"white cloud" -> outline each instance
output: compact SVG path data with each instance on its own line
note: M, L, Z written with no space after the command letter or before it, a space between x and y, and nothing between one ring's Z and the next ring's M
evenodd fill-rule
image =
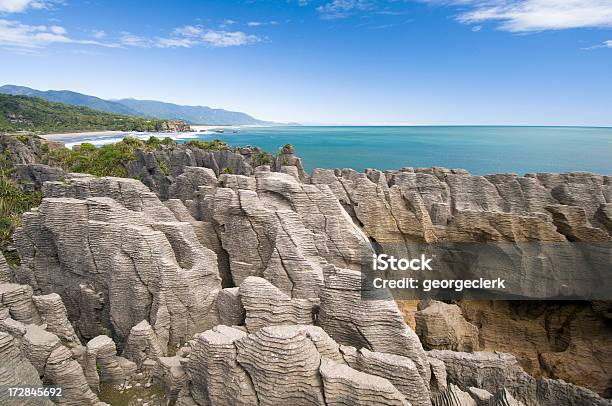
M583 48L581 49L585 50L590 50L602 48L612 48L612 40L608 40L603 42L600 44L589 47Z
M141 47L145 48L150 47L154 44L150 39L140 36L135 35L128 32L123 32L119 39L120 44L122 45L134 47Z
M124 32L120 38L121 45L129 47L134 47L149 48L153 47L162 48L190 48L199 45L204 45L214 47L228 47L244 45L260 42L260 38L254 35L250 35L240 31L207 30L200 26L184 26L174 29L172 35L165 37L148 38Z
M104 38L106 36L106 32L102 30L93 30L92 32L92 36L95 38L100 39Z
M175 29L174 32L179 35L190 37L195 37L201 35L204 29L200 26L194 26L188 25L186 26L180 27Z
M469 24L479 24L487 22L495 22L501 30L512 32L527 32L581 28L607 28L612 27L612 0L607 0L421 0L432 4L461 6L467 10L461 12L457 17L459 21Z
M178 48L182 47L185 48L189 48L196 44L196 42L189 38L157 38L155 42L155 46L162 48Z
M113 46L95 41L82 40L74 39L68 36L65 28L59 26L31 25L27 25L16 21L0 19L0 45L6 47L17 49L28 49L32 50L43 47L46 45L54 43L66 43L107 46Z
M66 34L67 33L66 29L60 26L52 26L48 28L52 33L60 35Z
M200 45L220 48L238 46L256 43L261 41L260 37L240 31L210 30L205 29L201 26L185 26L176 28L168 37L146 37L127 32L122 32L115 41L105 41L89 40L72 38L64 27L57 25L48 26L44 25L29 25L13 20L0 19L0 48L8 49L22 53L27 52L31 53L48 45L60 43L69 44L92 45L110 48L124 48L128 47L147 48L189 48ZM94 38L100 39L107 36L104 31L91 31Z
M279 22L277 21L272 20L272 21L263 22L261 21L251 21L247 23L247 26L252 27L257 27L267 25L279 25Z
M209 30L202 36L202 40L209 45L215 47L227 47L245 45L255 43L261 41L261 39L254 35L249 35L240 31L231 32L227 31L223 31Z
M56 3L61 3L61 1L53 0L0 0L0 12L9 13L17 13L26 11L28 8L35 9L40 9L47 8Z
M369 0L334 0L326 4L317 7L317 11L320 13L322 18L329 19L346 18L358 11L363 11L372 9L375 5Z

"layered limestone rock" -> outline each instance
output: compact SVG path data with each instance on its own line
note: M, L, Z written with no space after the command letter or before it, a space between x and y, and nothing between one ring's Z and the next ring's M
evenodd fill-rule
M81 365L74 359L70 350L63 346L58 346L52 351L47 359L44 374L44 379L45 383L57 385L61 387L63 392L62 397L56 399L56 403L60 404L75 405L97 405L100 403L95 393L91 390L85 377Z
M172 401L176 400L178 394L183 388L185 386L187 377L181 363L184 359L178 356L174 356L172 357L159 357L153 372L154 379L160 382L165 393Z
M471 352L478 349L478 328L465 320L458 306L436 301L432 301L423 308L415 313L416 327L416 332L420 339L426 349L447 349L457 351Z
M31 288L27 291L37 310L43 324L25 324L12 318L8 311L5 318L0 318L0 341L7 346L0 345L0 371L3 364L15 369L9 373L0 372L0 385L37 387L43 384L62 387L62 396L53 399L55 403L71 405L96 405L100 403L97 397L89 387L80 362L84 361L81 357L83 349L66 315L66 310L58 294L51 294L44 296L31 296ZM29 404L44 404L47 399L33 398L31 403L22 398L16 403L14 399L6 399L6 404L20 404L21 400ZM19 303L32 303L25 300L27 296L21 295ZM32 374L30 370L34 372L36 379L27 378ZM25 313L18 311L12 313L18 316ZM4 400L4 391L1 392L0 400ZM31 316L24 319L31 322ZM11 291L16 291L13 285Z
M448 388L444 391L439 394L432 399L432 406L478 406L477 402L471 397L469 393L463 391L456 386L451 383Z
M244 309L240 295L240 288L224 288L219 294L217 298L217 308L218 308L220 324L228 326L238 326L244 324L246 315L245 309Z
M26 281L40 293L58 293L64 301L70 319L76 322L78 333L84 338L113 333L122 345L132 328L144 319L150 322L164 347L184 341L194 333L217 324L216 296L221 287L214 253L201 245L190 223L181 222L143 185L136 180L75 176L62 183L46 183L46 195L63 197L45 198L38 210L24 214L23 227L16 232L15 238L22 260L19 278Z
M187 177L180 178L184 173L191 171L184 168L203 168L211 170L216 176L226 173L241 175L251 175L258 166L271 164L272 169L279 172L289 167L303 180L307 179L301 160L295 154L293 148L285 148L276 156L266 153L255 147L247 147L231 149L230 147L223 147L218 150L211 150L203 149L188 143L169 146L160 146L157 150L148 152L140 150L136 151L135 160L127 164L128 173L130 177L138 178L164 200L173 197L182 199L189 196L176 191L186 192L185 181L189 182L193 179L189 173Z
M79 337L89 340L84 362L87 385L97 392L100 379L117 386L136 369L151 370L178 405L228 404L474 404L486 390L499 405L517 400L528 405L601 404L605 401L592 392L560 381L534 378L525 373L510 354L426 351L390 298L362 298L360 270L374 251L408 257L427 243L488 241L516 243L534 242L536 248L500 250L502 258L526 258L513 269L517 274L546 269L538 258L552 253L542 242L609 241L611 233L610 178L587 174L471 176L464 171L439 168L359 173L349 170L317 170L309 180L288 146L266 166L257 166L257 150L209 151L184 146L139 153L129 172L140 177L157 195L136 180L69 175L62 181L45 183L43 205L24 216L24 226L14 237L23 262L15 280L28 283L41 298L31 300L32 290L1 284L0 331L8 331L47 378L73 375L75 362L61 343L50 345L52 340L33 340L29 331L39 330L16 323L48 323L46 333L66 342L73 335L53 292L62 298ZM545 327L521 329L519 321L495 332L493 328L510 319L522 320L513 309L496 323L485 304L473 307L434 304L415 315L425 347L472 351L502 346L519 348L537 371L584 381L602 394L608 389L606 308L584 312L575 323L568 306L536 321ZM71 391L85 404L93 399L76 373ZM166 352L190 340L173 358ZM133 363L116 356L117 345ZM518 337L536 349L511 342Z
M529 405L551 406L556 405L609 405L610 401L602 398L590 390L567 383L561 380L537 379L527 374L519 365L515 357L510 354L482 352L467 353L444 350L434 350L427 353L432 357L441 360L445 365L449 381L466 391L471 387L476 387L497 395L501 389L506 389L514 400ZM511 404L512 400L504 393L497 397L500 403L506 397Z
M28 324L40 324L41 320L36 307L32 299L33 294L33 290L31 286L27 285L11 283L0 283L0 306L6 308L13 319Z
M12 280L12 272L4 256L5 255L0 254L0 283L10 283Z
M29 386L37 387L42 386L37 370L24 356L15 344L12 336L4 332L0 332L0 370L0 384L6 387ZM46 398L20 398L10 397L8 391L4 389L0 393L0 404L9 406L34 405L42 405L46 406L54 404Z
M551 376L589 388L601 394L609 392L612 383L608 372L612 367L612 343L610 339L609 317L610 305L603 303L575 302L571 303L557 302L503 302L499 301L487 302L461 301L459 305L467 319L472 323L479 325L479 338L482 350L508 352L514 354L527 373L536 376Z
M366 348L372 351L389 353L407 357L415 363L424 381L428 383L431 373L426 354L416 334L406 324L395 302L390 299L363 299L361 295L361 272L338 268L331 265L324 269L325 281L325 286L321 293L321 299L318 323L332 338L341 344L353 346L357 348Z
M309 338L305 329L294 326L276 326L264 328L235 342L237 350L237 360L247 372L251 379L261 405L294 404L324 404L323 386L319 375L320 355L315 345Z
M186 372L189 378L189 396L199 405L210 404L231 406L236 405L247 405L258 404L257 395L251 379L247 372L237 361L237 350L234 342L248 335L240 330L220 325L196 336L191 344L192 348L185 367Z
M84 368L85 376L90 387L94 392L99 393L99 387L100 383L108 383L115 386L124 384L128 377L136 371L136 365L132 362L118 356L115 344L111 338L107 336L102 335L94 338L87 343Z
M41 317L42 322L46 325L46 330L58 336L64 344L70 347L75 347L80 346L80 341L76 334L72 325L67 318L67 311L60 297L57 293L52 293L47 295L33 296L32 298L36 306Z
M141 368L146 359L156 360L160 357L164 356L163 346L160 342L154 330L146 320L143 320L132 328L123 351L122 355L126 358L136 363L137 367Z
M26 357L38 371L41 377L44 375L45 367L47 360L54 349L61 347L60 339L54 334L48 332L38 325L29 324L25 326L26 332L23 337L22 345L22 349Z
M239 292L241 301L246 313L246 317L245 321L248 331L252 333L264 327L275 325L312 324L314 312L312 301L305 299L292 299L266 280L258 277L247 277L240 286Z
M409 358L391 354L370 351L364 348L358 351L353 347L341 347L344 358L350 367L357 370L386 379L414 406L431 406L429 385L421 376L415 363Z
M391 405L397 405L408 406L410 404L402 394L386 379L360 372L353 369L346 365L336 363L323 357L319 370L323 381L325 393L325 401L327 405Z

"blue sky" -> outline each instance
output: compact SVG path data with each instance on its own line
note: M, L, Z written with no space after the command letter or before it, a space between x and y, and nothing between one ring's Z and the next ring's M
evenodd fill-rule
M588 125L612 126L612 0L282 0L200 1L0 0L0 82L45 89L69 89L106 98L130 97L209 106L243 111L262 119L311 123L357 124L443 124Z

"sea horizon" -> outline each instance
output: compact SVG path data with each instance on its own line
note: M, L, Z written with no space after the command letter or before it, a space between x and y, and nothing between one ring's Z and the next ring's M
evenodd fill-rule
M609 158L612 154L612 128L587 126L452 126L446 125L426 126L206 126L211 127L233 128L237 131L218 133L213 131L174 133L138 133L130 132L87 134L68 134L65 139L59 134L54 139L65 143L69 148L87 141L98 146L119 141L127 135L146 140L152 135L160 137L168 136L180 143L192 140L204 140L219 139L234 147L253 146L275 154L284 144L292 144L303 161L305 169L310 172L316 168L350 168L360 171L371 168L382 170L399 169L403 167L444 167L452 169L464 169L475 175L486 175L499 173L576 172L591 172L605 175L612 174L612 165Z

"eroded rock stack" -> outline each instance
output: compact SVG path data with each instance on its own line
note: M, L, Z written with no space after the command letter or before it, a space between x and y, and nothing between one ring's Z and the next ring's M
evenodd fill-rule
M33 381L32 369L46 382L58 382L71 386L71 398L88 405L96 401L101 381L118 387L137 371L148 373L178 405L291 404L470 405L474 404L579 405L610 403L590 390L552 379L536 379L524 371L513 355L477 351L480 346L489 349L491 332L474 320L478 312L460 304L431 303L416 316L421 338L407 325L396 303L389 298L363 300L360 269L375 251L409 255L413 242L456 241L562 241L586 239L610 240L610 178L584 174L475 177L463 172L444 169L358 172L317 170L308 178L289 147L280 161L254 169L230 150L195 156L183 148L167 158L173 162L165 187L153 193L139 181L70 174L62 181L45 182L42 206L26 214L15 239L23 264L13 272L0 272L7 281L0 286L2 330L12 358L19 357L33 367L5 380ZM159 168L158 156L141 156L144 167ZM598 375L598 391L603 394L608 387ZM237 169L233 174L222 173L221 167Z

